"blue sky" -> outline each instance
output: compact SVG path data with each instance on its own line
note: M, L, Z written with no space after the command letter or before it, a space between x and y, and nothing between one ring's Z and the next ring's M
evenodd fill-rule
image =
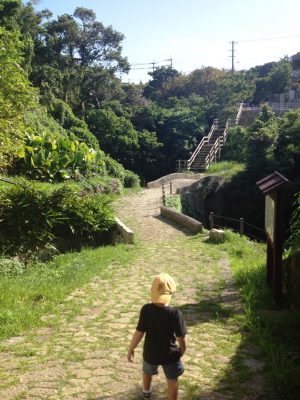
M230 55L231 41L235 41L235 69L245 69L271 61L277 61L285 55L292 55L300 51L300 26L299 22L300 8L299 0L181 0L41 0L38 8L49 8L56 16L65 13L73 13L76 7L81 6L95 10L98 20L102 22L105 26L112 25L114 29L124 34L123 55L128 57L130 64L157 62L172 58L173 67L184 73L188 73L195 69L204 66L209 66L228 69L232 68ZM136 82L149 80L148 69L134 70L121 78L125 81ZM155 65L167 65L167 61ZM137 68L141 66L132 66Z

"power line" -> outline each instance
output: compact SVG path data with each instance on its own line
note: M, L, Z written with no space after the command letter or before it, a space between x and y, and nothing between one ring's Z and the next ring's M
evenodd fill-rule
M131 70L149 70L149 67L138 67L136 68L131 68Z
M169 62L168 66L169 65L172 69L173 64L173 60L174 59L171 58L167 59L159 61L154 61L146 63L133 63L130 65L134 67L130 69L133 70L138 70L145 69L149 70L152 66L152 72L154 72L155 68L159 68L155 65L161 64L165 62ZM150 66L148 67L142 67L144 66ZM163 66L167 66L165 65L160 65Z
M170 59L166 59L159 61L154 61L146 63L132 63L131 65L135 66L142 65L152 65L153 63L157 64L168 61L171 62L172 62L172 58L168 58Z
M299 38L300 36L300 35L294 35L292 36L285 36L277 37L267 38L263 38L251 39L239 40L239 42L250 42L263 41L280 40L284 39Z

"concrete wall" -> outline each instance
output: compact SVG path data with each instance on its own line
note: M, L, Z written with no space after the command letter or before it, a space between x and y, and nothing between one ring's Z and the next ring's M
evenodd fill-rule
M130 229L123 223L117 218L115 218L117 226L116 227L118 233L122 236L124 243L128 243L133 244L134 242L134 232Z
M204 175L202 174L190 174L178 173L174 173L165 176L155 181L154 181L147 183L147 188L157 188L161 187L162 184L166 184L173 180L178 179L185 179L198 180Z
M170 221L174 222L183 227L194 233L197 233L202 232L202 223L186 215L182 214L178 212L173 209L163 206L161 206L161 216Z

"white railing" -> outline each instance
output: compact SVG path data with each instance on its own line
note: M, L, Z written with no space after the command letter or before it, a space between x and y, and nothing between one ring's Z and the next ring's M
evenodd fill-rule
M200 151L206 143L209 143L209 141L215 129L218 128L218 121L219 120L215 119L211 127L210 131L208 135L203 137L202 139L193 153L189 160L187 160L187 169L191 169L190 168L193 162L199 153Z
M223 132L223 137L222 146L225 145L227 138L228 130L230 126L231 122L231 121L229 118L226 123L225 128Z
M180 172L184 171L188 169L188 160L176 160L176 169L179 173Z
M240 118L244 108L244 103L240 103L240 104L237 114L235 122L235 125L238 125Z
M221 149L220 142L220 138L221 137L217 138L214 144L207 155L205 159L205 170L207 170L212 163L215 162L216 162L216 156L218 152L220 156L220 147Z
M225 145L227 139L227 135L230 124L230 120L228 119L222 135L217 138L205 159L205 169L208 169L212 162L216 162L217 155L218 153L218 158L220 159L221 148Z
M189 160L177 160L177 171L187 170L191 169L191 167L197 156L204 145L209 143L213 133L218 127L218 123L217 119L215 119L207 136L204 136L193 153ZM225 144L227 137L228 130L230 123L228 119L223 134L217 138L205 159L205 167L206 169L210 166L211 162L216 160L216 155L219 151L220 156L221 147ZM294 101L296 102L276 103L265 103L274 111L285 111L291 109L300 108L300 101ZM247 110L260 111L263 105L257 106L247 106L246 103L240 103L235 121L235 125L238 125L242 112Z

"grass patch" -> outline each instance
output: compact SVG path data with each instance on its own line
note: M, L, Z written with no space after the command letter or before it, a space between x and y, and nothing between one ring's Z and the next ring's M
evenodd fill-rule
M95 249L86 249L78 253L70 253L58 256L51 262L47 263L41 263L29 265L23 274L15 276L0 276L0 337L2 339L21 334L26 329L43 325L55 325L59 322L61 305L68 294L69 294L75 289L90 281L95 276L108 277L110 273L107 267L112 264L117 268L125 267L134 259L136 252L134 246L121 245L102 247ZM49 317L45 319L40 319L47 314Z
M173 207L175 208L177 212L181 213L182 211L181 196L179 195L166 195L166 199L165 197L166 203L166 207Z
M209 169L204 173L208 175L214 174L225 177L225 178L229 178L239 173L240 172L245 170L245 164L239 163L232 161L224 161L213 164L209 167Z
M254 342L260 345L265 363L267 373L281 399L290 400L298 400L300 391L300 339L299 335L300 329L300 312L295 310L279 310L274 303L270 292L266 284L266 260L265 245L250 241L245 237L241 238L237 233L226 231L226 243L218 245L219 249L226 252L230 260L235 280L240 290L245 312L245 324L252 334Z

